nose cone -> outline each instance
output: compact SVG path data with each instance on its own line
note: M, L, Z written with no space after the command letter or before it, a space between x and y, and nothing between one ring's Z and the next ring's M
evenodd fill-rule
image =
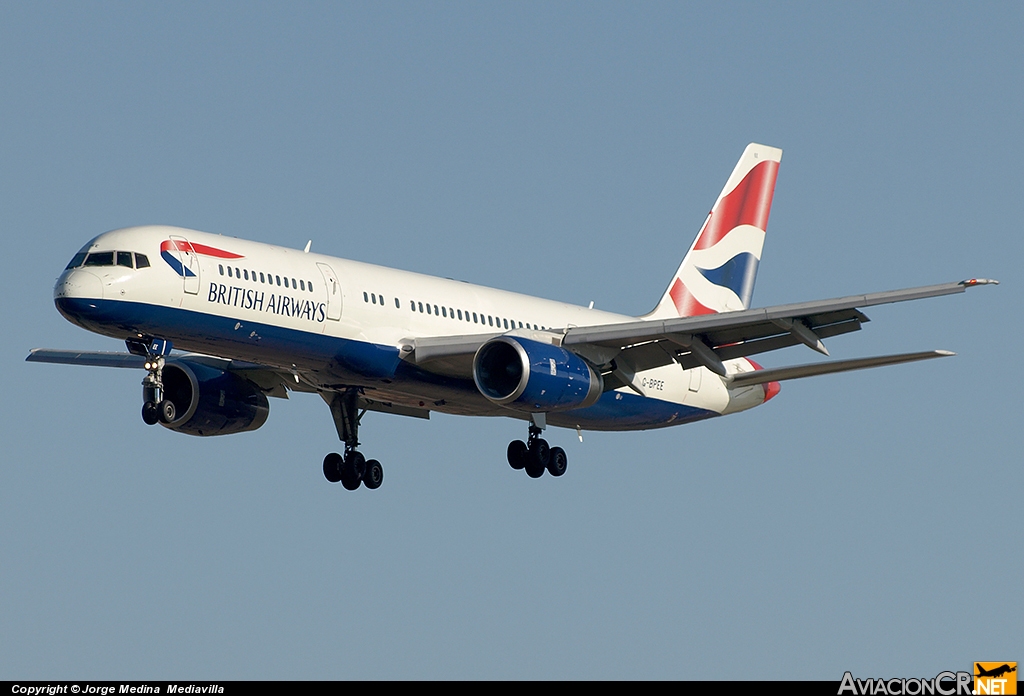
M102 299L103 294L101 279L92 272L80 269L74 269L59 278L54 288L54 300L58 301L63 298L74 299Z
M101 279L92 272L79 269L75 269L63 274L57 281L54 288L54 301L57 309L67 320L89 330L95 330L89 323L90 319L97 313L98 304L103 295Z

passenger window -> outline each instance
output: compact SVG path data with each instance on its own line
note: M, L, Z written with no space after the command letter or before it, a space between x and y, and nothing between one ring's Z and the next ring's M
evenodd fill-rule
M308 291L312 293L314 291L312 282L311 281L307 281L307 285Z
M265 283L265 277L263 272L260 272L259 275L260 281L261 283Z
M243 268L244 278L245 280L249 280L249 274L248 270L244 269Z
M432 313L431 310L431 305L428 303L426 306L426 312L428 315Z
M87 254L84 252L78 252L73 258L66 267L65 270L67 270L81 266L85 260Z
M446 318L447 318L447 314L446 309L445 307L442 307L442 316Z
M493 317L490 315L487 316L488 321L488 325L493 326Z
M472 316L473 316L473 321L474 323L478 323L478 317L477 313L474 312Z
M110 252L90 253L85 261L84 266L90 267L97 266L114 266L114 252Z
M221 276L224 276L225 274L224 266L222 264L218 264L219 272Z
M509 328L507 318L503 320L504 328L507 329Z
M300 286L300 290L305 291L305 284L304 280L300 279L299 282Z
M364 290L363 295L365 304L366 303L370 302L369 301L368 295Z
M291 280L292 286L293 289L297 289L297 286L296 281L293 277Z
M397 297L394 299L396 308L400 309L400 302L398 298Z
M117 254L117 266L123 266L129 268L133 268L132 257L131 252L122 252L118 251Z
M457 310L458 315L458 319L461 320L463 319L462 310L460 309Z
M424 309L422 302L419 302L418 304L419 312L423 313Z
M438 309L438 305L434 305L434 313L435 315L439 315Z
M150 264L146 255L138 253L135 253L135 257L136 267L138 269L150 267Z
M281 286L281 281L280 276L275 276L277 286Z
M227 273L228 277L233 277L232 269L229 265L227 268Z

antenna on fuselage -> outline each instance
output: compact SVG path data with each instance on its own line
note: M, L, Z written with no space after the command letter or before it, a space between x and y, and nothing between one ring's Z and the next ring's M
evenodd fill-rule
M309 253L311 245L311 240L309 240L306 245L304 249L304 253Z

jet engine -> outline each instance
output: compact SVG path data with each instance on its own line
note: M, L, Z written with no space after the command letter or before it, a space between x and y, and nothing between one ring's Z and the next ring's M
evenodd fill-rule
M604 390L602 376L579 356L560 347L514 336L501 336L484 343L474 356L473 375L478 391L493 403L520 411L533 412L561 411L590 406L598 400Z
M163 367L162 376L164 398L171 401L175 408L176 418L164 427L195 436L208 436L230 434L255 430L264 424L269 414L269 405L266 395L256 386L239 375L196 363L183 361L173 361Z

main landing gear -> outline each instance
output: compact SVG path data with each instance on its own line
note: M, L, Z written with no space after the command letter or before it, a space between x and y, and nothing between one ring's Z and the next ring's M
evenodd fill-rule
M553 476L559 477L565 473L567 466L567 457L565 451L559 447L550 448L546 441L540 437L543 426L543 418L532 418L527 443L516 439L507 446L507 459L512 468L518 470L524 469L530 478L540 478L546 470Z
M358 426L362 415L358 410L358 389L352 388L334 393L328 402L341 440L345 443L345 454L331 453L327 454L323 462L323 474L330 483L340 483L348 490L356 490L361 484L371 490L379 488L383 481L384 473L381 463L375 459L367 460L358 450Z
M165 398L162 379L162 371L165 364L165 358L158 351L169 352L170 346L168 342L158 341L148 342L128 340L126 343L130 352L137 355L144 355L146 360L144 366L148 373L142 382L143 390L143 397L142 418L145 424L154 425L158 423L168 424L174 421L177 416L173 402Z

